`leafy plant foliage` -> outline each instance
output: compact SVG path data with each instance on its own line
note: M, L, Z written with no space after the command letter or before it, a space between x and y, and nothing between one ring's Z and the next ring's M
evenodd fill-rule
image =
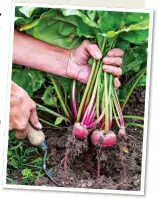
M97 43L100 47L104 38L106 38L108 42L109 48L113 46L118 47L124 50L124 55L122 67L123 69L123 75L126 80L122 85L118 91L120 100L123 102L132 86L132 84L136 79L130 80L134 75L137 79L137 73L144 67L146 67L147 61L148 36L149 20L149 13L118 12L116 11L98 11L86 10L64 9L20 7L16 7L15 14L15 27L19 30L36 38L54 45L57 45L66 48L73 48L79 46L84 39L90 39L92 43ZM33 99L36 95L38 90L42 105L45 105L56 110L62 114L64 113L60 108L60 102L52 84L50 76L53 76L55 81L60 85L59 88L64 102L69 104L70 96L70 89L72 84L72 80L44 73L40 71L27 69L20 66L18 69L13 67L12 80L25 89ZM145 86L146 82L146 75L144 74L137 83L136 87L141 86ZM84 85L79 84L78 89L84 88ZM76 97L80 100L80 96Z

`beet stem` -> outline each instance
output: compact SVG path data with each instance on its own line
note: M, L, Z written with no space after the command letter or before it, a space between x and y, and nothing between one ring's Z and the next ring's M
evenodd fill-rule
M72 93L72 107L75 119L77 116L77 110L76 97L76 82L77 81L73 80Z
M88 125L87 126L88 129L93 128L101 121L104 116L105 112L104 114L104 110L96 121Z

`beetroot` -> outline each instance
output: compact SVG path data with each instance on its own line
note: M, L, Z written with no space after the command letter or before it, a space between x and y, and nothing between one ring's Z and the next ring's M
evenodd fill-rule
M100 145L100 143L101 143L103 139L103 135L102 131L98 130L97 130L93 131L93 132L91 136L91 140L94 145Z
M108 132L108 133L104 135L104 138L102 143L102 147L110 147L116 144L116 139L117 141L115 133L111 131Z
M124 126L123 126L121 127L120 128L120 129L118 133L119 137L124 138L126 138L126 131Z
M82 140L86 138L87 138L89 132L88 131L86 127L80 123L75 123L74 126L72 133L73 136L77 139Z
M116 136L114 132L110 131L107 133L106 133L103 131L96 130L94 131L93 132L91 136L91 140L93 144L102 148L106 147L110 147L116 144L117 138L116 140Z

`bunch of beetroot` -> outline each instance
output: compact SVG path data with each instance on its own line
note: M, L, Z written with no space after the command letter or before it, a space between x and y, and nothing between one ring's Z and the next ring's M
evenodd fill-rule
M72 133L75 138L80 140L84 140L86 138L90 135L92 144L100 148L111 147L115 145L117 141L117 136L112 130L114 120L119 128L118 136L125 139L126 135L124 121L122 112L115 88L114 87L114 80L112 75L103 71L102 68L102 60L93 60L92 71L88 83L86 87L78 110L77 110L75 98L75 86L72 90L72 97L73 111L77 118L73 128L73 132ZM106 41L104 40L101 51L104 52L106 48Z
M71 153L74 157L75 151L80 151L81 153L85 150L87 150L87 143L86 139L90 136L91 143L96 147L99 153L101 149L114 146L117 142L117 135L113 132L112 128L114 123L118 125L119 128L118 135L121 138L126 138L125 126L122 112L117 95L116 90L114 87L114 79L112 75L103 71L102 68L103 65L102 60L97 60L93 59L92 68L88 83L85 88L84 93L79 105L77 104L76 95L77 94L76 90L76 80L73 81L71 99L71 108L67 112L70 117L76 120L75 121L72 132L72 138L68 140L66 150L65 156L62 162L64 164L65 178L69 181L67 170L68 157L69 157ZM104 39L102 43L101 51L104 56L104 51L105 52L112 48L107 48L106 43L107 41ZM100 160L98 158L97 180L100 175ZM75 144L79 141L86 141L81 144L82 150L78 148L81 145ZM69 113L71 109L71 114Z

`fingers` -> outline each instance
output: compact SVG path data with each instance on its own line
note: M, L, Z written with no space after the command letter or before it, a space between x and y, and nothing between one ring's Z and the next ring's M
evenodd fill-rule
M37 129L42 129L42 126L38 119L37 113L36 110L36 106L34 105L32 110L31 113L30 118L30 122L33 127Z
M104 57L103 60L103 64L108 65L121 66L122 62L122 58L120 57Z
M37 129L41 129L42 127L42 126L39 121L38 118L36 110L36 105L34 101L30 98L26 91L25 91L14 83L12 83L11 93L10 106L10 112L9 129L11 130L15 129L16 133L16 137L20 139L26 137L27 132L28 122L30 122L33 127Z
M107 54L107 56L112 57L122 57L124 53L122 49L118 48L113 48L115 49L111 49Z
M119 88L121 84L118 78L114 78L114 86L115 88Z
M22 121L20 122L18 121L15 125L14 123L14 128L12 129L15 129L16 133L16 138L21 139L25 138L27 134L27 128L28 122L26 121L22 123Z
M35 106L33 106L30 117L30 122L33 127L37 129L42 129L42 126L38 119L38 118ZM29 120L28 122L24 123L26 124L20 125L20 123L17 127L16 134L16 138L21 139L25 138L27 135L27 128Z
M81 46L87 51L90 55L91 56L96 59L98 60L102 58L102 54L99 48L96 44L91 44L89 40L84 40Z
M22 131L16 130L16 138L18 139L22 139L26 137L27 133L27 131L26 130Z
M103 70L106 72L110 73L114 76L118 77L122 75L122 69L120 68L114 67L116 66L108 65L103 65Z
M116 76L116 78L114 80L114 84L115 88L119 88L120 86L121 85L118 77L122 75L122 70L123 69L119 68L122 64L122 57L124 53L122 49L117 48L113 48L115 49L112 49L108 52L106 57L103 58L103 70L106 72L110 73L114 76Z
M16 137L17 139L21 139L25 138L27 133L26 130L20 130L16 130ZM9 123L9 130L11 130L15 129L15 128L12 123ZM18 127L16 128L23 129L24 128L25 129L25 126L21 126L15 125Z

